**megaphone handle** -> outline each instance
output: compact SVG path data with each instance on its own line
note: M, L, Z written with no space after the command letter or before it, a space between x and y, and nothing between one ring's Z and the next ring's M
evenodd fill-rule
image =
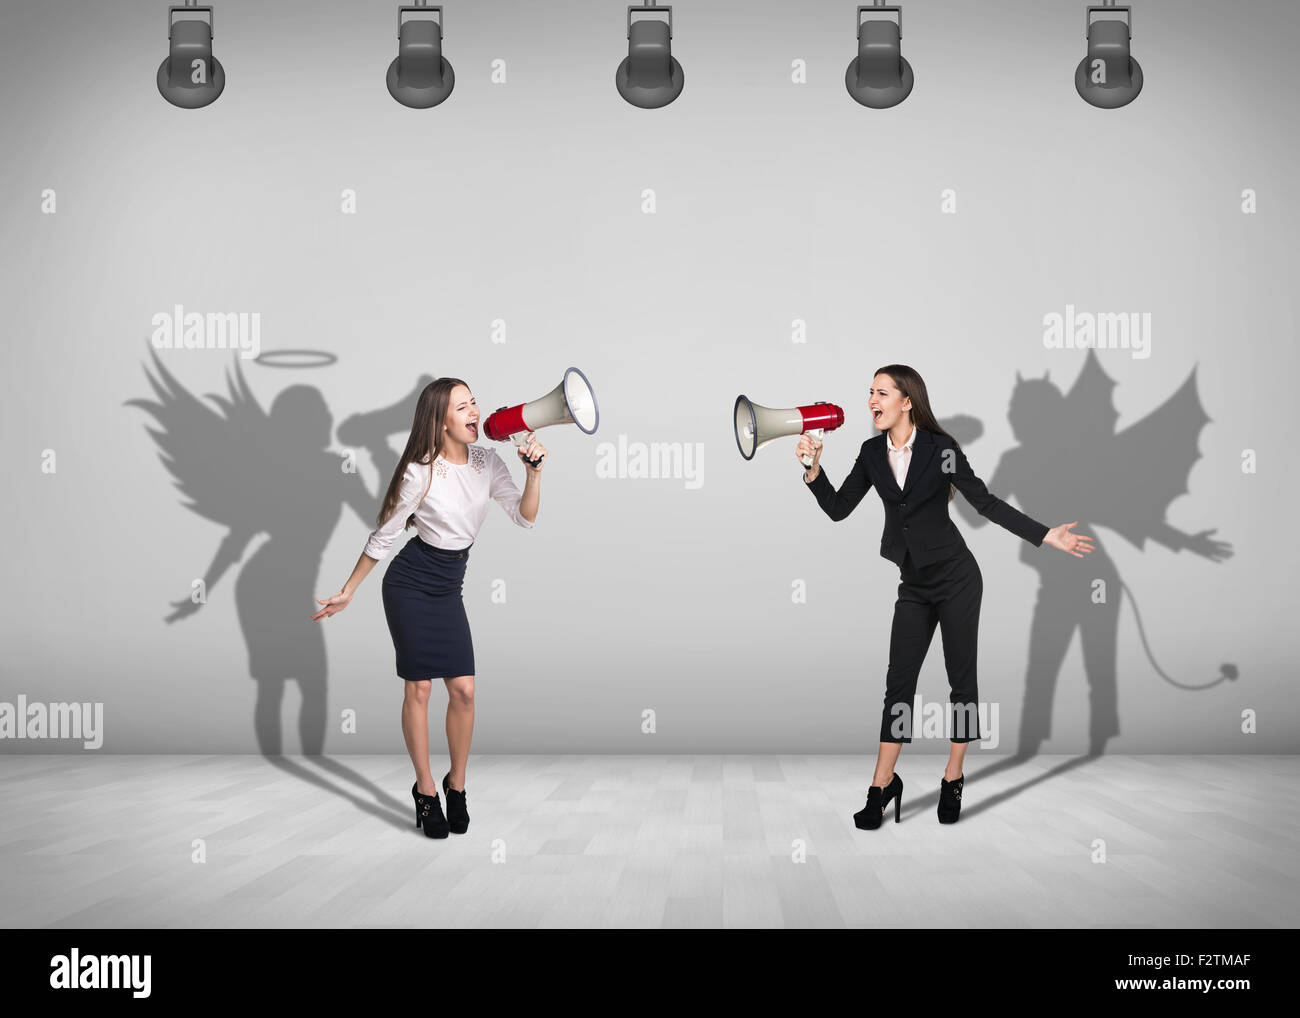
M806 434L820 440L822 436L824 429L819 428L815 429L810 429ZM813 464L813 458L810 456L804 456L800 458L806 468L811 468Z
M527 432L516 432L511 436L517 447L524 448L528 443ZM536 467L543 461L545 453L535 459L531 459L526 456L522 458L531 466Z

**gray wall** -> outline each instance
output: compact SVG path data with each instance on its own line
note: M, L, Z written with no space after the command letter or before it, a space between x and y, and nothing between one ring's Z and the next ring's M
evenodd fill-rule
M736 393L776 407L827 399L846 407L847 427L826 437L825 468L839 485L870 428L864 400L875 367L899 359L921 370L941 418L977 417L983 432L965 448L986 481L1016 441L1007 418L1017 374L1070 385L1086 354L1044 347L1044 316L1064 309L1151 314L1150 357L1100 350L1122 430L1166 403L1193 372L1209 422L1169 525L1231 543L1226 561L1129 541L1084 517L1099 505L1140 528L1132 493L1187 440L1186 427L1157 419L1151 440L1115 457L1096 418L1056 439L1049 461L1070 481L1023 469L1007 498L1049 526L1081 518L1134 596L1159 666L1181 683L1210 683L1230 661L1240 677L1194 693L1164 683L1146 657L1131 605L1111 589L1121 752L1293 752L1298 744L1293 596L1296 398L1295 3L1136 2L1134 45L1147 85L1131 107L1101 112L1078 99L1071 76L1084 51L1084 3L907 2L903 42L918 83L902 107L872 112L849 99L842 78L854 51L854 4L676 3L674 45L687 85L674 105L648 112L624 104L612 84L624 44L625 3L446 3L446 47L458 84L442 107L409 111L388 97L383 72L396 54L396 4L217 2L215 51L229 73L225 94L210 108L182 112L160 99L153 76L165 52L165 3L4 3L0 37L5 400L7 576L0 700L101 701L105 752L256 752L255 691L237 607L237 579L268 537L256 536L191 617L163 622L215 556L227 529L187 509L147 429L158 421L131 400L149 398L151 316L172 309L261 313L261 347L324 349L338 360L321 369L270 368L223 350L158 350L159 361L188 395L223 392L236 363L263 409L289 384L315 387L334 421L399 400L423 373L466 377L485 411L542 395L572 363L593 380L604 416L597 436L549 428L539 523L525 533L494 507L474 549L465 594L479 660L476 752L844 752L874 748L898 569L877 555L882 510L873 492L849 519L832 525L801 485L789 438L743 462L730 431ZM212 420L175 418L195 469L253 529L270 528L294 567L267 586L244 582L245 608L285 634L284 660L313 658L302 620L349 576L387 480L364 454L365 518L345 504L330 460L241 453ZM1000 750L1014 749L1026 682L1057 681L1049 752L1087 748L1089 689L1077 634L1058 668L1031 645L1039 577L1012 534L953 512L984 572L980 696L1000 705ZM376 569L347 611L323 624L328 677L309 697L325 718L327 752L400 752L399 695ZM703 481L598 477L599 442L703 443ZM1077 580L1084 599L1043 619L1041 632L1087 615L1095 563L1042 547L1031 561ZM928 701L947 697L938 634L920 681ZM285 752L298 752L299 689L290 682L282 708ZM25 740L0 743L6 752L78 752L77 743ZM339 213L342 189L358 192L358 214ZM794 59L807 61L808 84L789 83ZM1258 735L1240 734L1245 709L1258 712ZM1244 188L1258 192L1258 214L1240 211ZM957 215L940 212L943 189L956 190ZM657 213L641 213L642 188L657 192ZM792 320L807 320L807 343L791 342ZM1242 473L1243 449L1258 453L1258 473ZM45 188L57 191L57 214L40 211ZM346 710L357 712L357 734L338 731ZM506 61L507 84L489 82L495 60ZM317 430L302 448L341 445ZM642 711L656 711L657 733L641 732ZM943 740L919 740L913 752L943 751Z

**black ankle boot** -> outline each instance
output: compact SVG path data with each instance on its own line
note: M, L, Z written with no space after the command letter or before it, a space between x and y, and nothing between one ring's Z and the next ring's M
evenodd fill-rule
M884 810L892 800L894 804L896 824L901 818L901 796L903 785L901 778L896 773L886 787L870 786L866 803L861 811L854 814L855 825L860 829L867 830L879 828L882 822Z
M440 800L437 795L427 796L418 793L418 781L413 783L412 792L416 807L416 828L423 826L426 837L437 838L444 838L448 836L449 826L442 810Z
M458 791L449 787L449 771L442 781L442 787L447 800L447 810L449 827L452 832L460 834L466 832L469 824L469 815L467 810L465 790Z
M958 820L960 811L962 790L964 782L964 774L951 782L941 778L941 789L938 807L938 818L940 823L954 823Z

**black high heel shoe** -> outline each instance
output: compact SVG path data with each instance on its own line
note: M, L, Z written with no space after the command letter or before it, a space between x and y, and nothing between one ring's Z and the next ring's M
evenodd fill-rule
M448 823L452 832L461 834L466 832L469 824L469 815L467 810L465 790L458 791L449 787L449 771L442 781L442 787L447 800Z
M861 811L854 814L855 825L860 829L867 830L879 828L882 822L885 809L892 800L895 808L895 822L901 822L901 796L903 788L901 777L895 773L888 786L870 786L866 803Z
M447 838L449 830L449 826L441 807L440 799L437 795L427 796L418 793L418 781L412 785L412 792L416 808L416 828L423 826L426 837L437 838Z
M961 795L964 782L964 774L951 782L941 778L941 789L938 807L938 818L940 823L956 823L959 817L961 802Z

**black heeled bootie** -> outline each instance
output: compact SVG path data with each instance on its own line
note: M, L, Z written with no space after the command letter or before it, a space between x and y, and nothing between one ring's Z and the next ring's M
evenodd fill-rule
M882 822L884 811L891 801L894 803L896 824L901 818L901 796L903 788L902 778L895 774L889 784L882 788L874 785L870 786L866 803L861 811L854 814L856 828L867 830L879 828Z
M411 786L416 809L416 823L417 829L422 826L427 837L436 838L447 838L449 830L449 825L442 811L440 799L437 795L427 796L418 793L418 781Z
M442 781L442 787L447 800L447 811L449 827L452 832L460 834L466 832L469 824L469 815L467 809L465 790L458 791L449 787L449 771Z
M964 782L964 774L952 782L941 778L941 788L938 809L938 818L940 823L954 823L958 820L960 811L962 790Z

